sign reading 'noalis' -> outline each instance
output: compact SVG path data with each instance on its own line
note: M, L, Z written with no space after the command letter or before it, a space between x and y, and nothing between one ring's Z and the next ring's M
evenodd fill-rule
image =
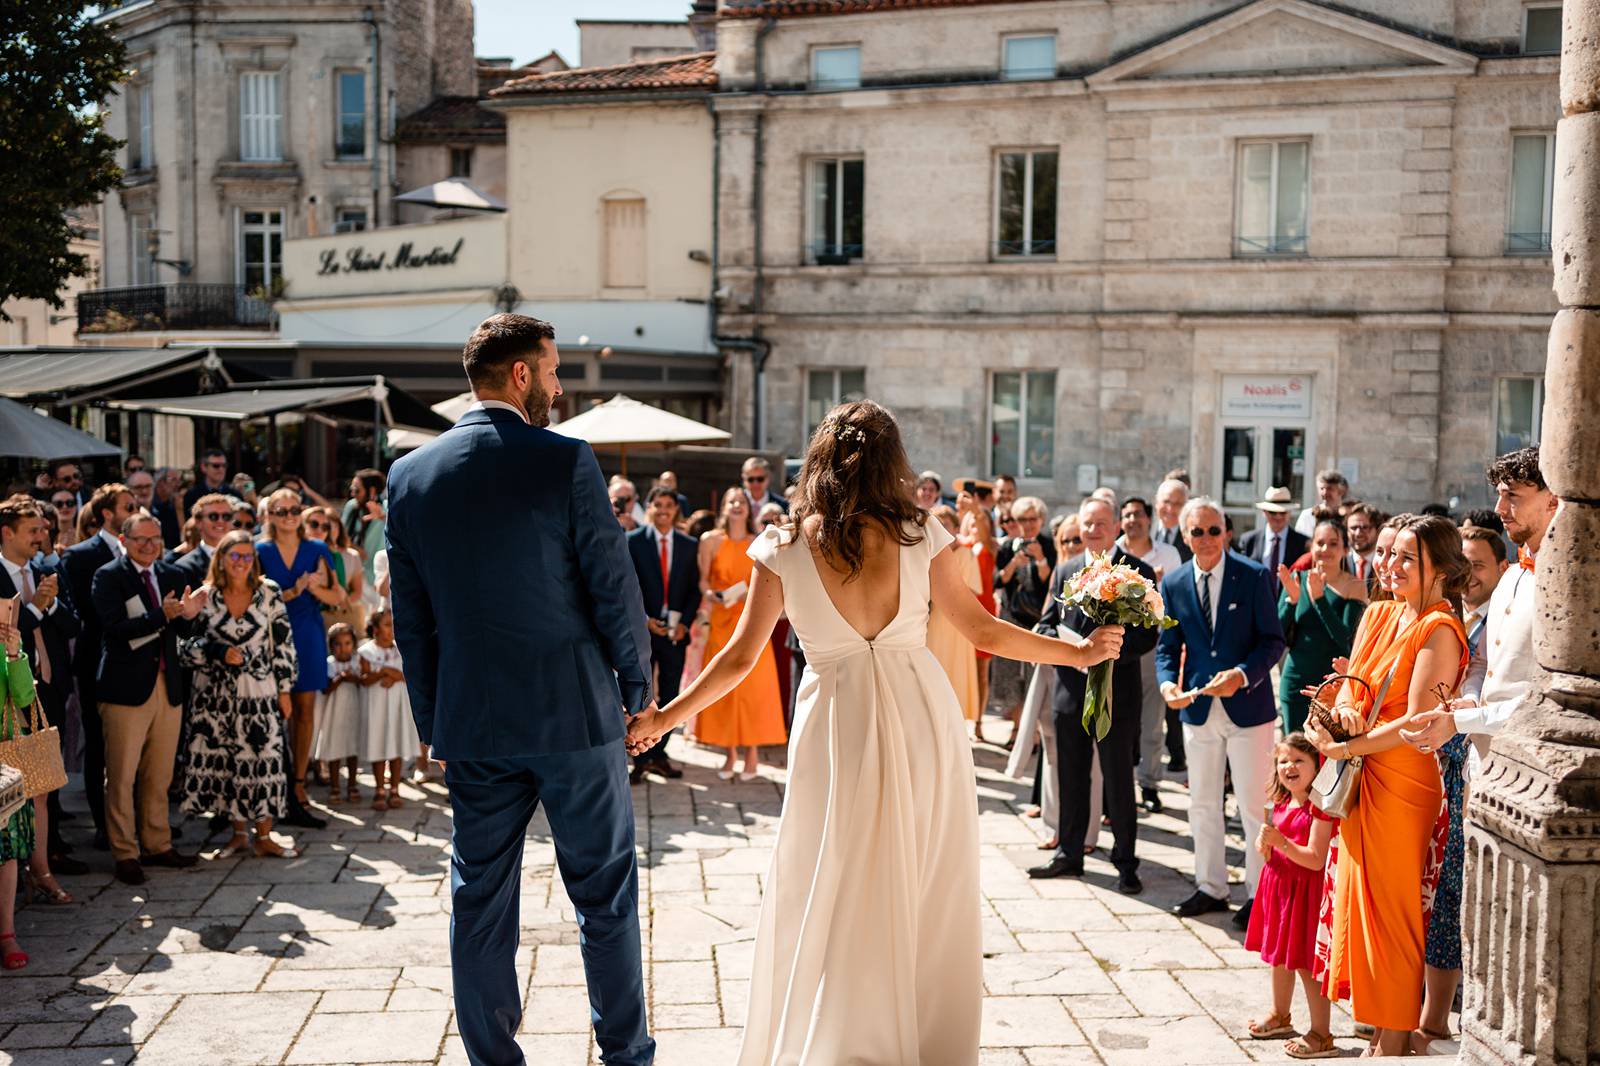
M464 238L458 238L452 247L447 250L440 244L425 252L419 251L411 240L400 244L391 257L389 250L372 254L362 245L356 245L345 250L341 261L337 249L326 249L320 253L318 276L393 270L412 269L454 265L464 244Z

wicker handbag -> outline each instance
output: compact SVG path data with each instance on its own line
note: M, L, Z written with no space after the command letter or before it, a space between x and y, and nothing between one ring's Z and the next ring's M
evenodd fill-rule
M1310 791L1312 803L1325 814L1333 818L1346 818L1353 808L1358 797L1363 757L1353 756L1346 760L1326 759L1313 782ZM1324 681L1312 698L1308 718L1337 741L1348 742L1350 736L1340 725L1332 708L1321 700L1322 689L1338 681L1351 680L1358 683L1370 693L1372 688L1363 679L1350 675L1337 675ZM1387 674L1373 701L1365 732L1370 731L1375 723L1396 668L1397 662Z
M22 771L25 795L31 798L63 788L67 782L62 755L60 736L57 728L44 724L37 699L30 705L29 732L21 735L19 713L8 693L0 717L0 736L11 739L0 739L0 762Z

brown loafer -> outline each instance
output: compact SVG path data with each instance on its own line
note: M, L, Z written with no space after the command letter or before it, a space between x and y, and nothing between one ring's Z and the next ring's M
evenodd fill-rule
M140 862L144 865L181 869L193 867L197 862L197 856L182 854L171 848L161 853L142 856Z
M114 875L117 880L128 885L143 885L147 879L142 866L137 860L128 859L115 861Z

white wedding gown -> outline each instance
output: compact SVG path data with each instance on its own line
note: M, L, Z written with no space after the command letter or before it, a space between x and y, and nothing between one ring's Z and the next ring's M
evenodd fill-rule
M870 642L855 631L831 603L806 545L779 546L788 536L771 527L750 546L749 556L782 578L786 613L807 655L789 747L787 792L759 922L740 1066L972 1066L978 1062L982 973L976 788L971 749L960 707L944 671L926 647L931 559L953 539L937 520L927 522L921 543L899 549L899 604L894 620Z

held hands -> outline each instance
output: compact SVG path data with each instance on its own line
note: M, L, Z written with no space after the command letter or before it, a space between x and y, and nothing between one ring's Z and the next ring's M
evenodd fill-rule
M1090 634L1086 648L1089 653L1089 661L1082 664L1085 668L1119 657L1124 640L1125 630L1122 625L1106 625L1099 627Z
M1411 719L1410 728L1401 728L1400 733L1401 739L1420 752L1426 753L1435 752L1458 733L1454 715L1455 710L1474 706L1473 700L1458 697L1447 704L1441 703L1433 709L1419 713Z
M666 718L653 700L641 713L628 719L625 746L629 755L637 755L653 747L673 726L664 720Z
M1279 582L1290 605L1298 605L1301 590L1298 582L1287 565L1279 564L1277 572Z

